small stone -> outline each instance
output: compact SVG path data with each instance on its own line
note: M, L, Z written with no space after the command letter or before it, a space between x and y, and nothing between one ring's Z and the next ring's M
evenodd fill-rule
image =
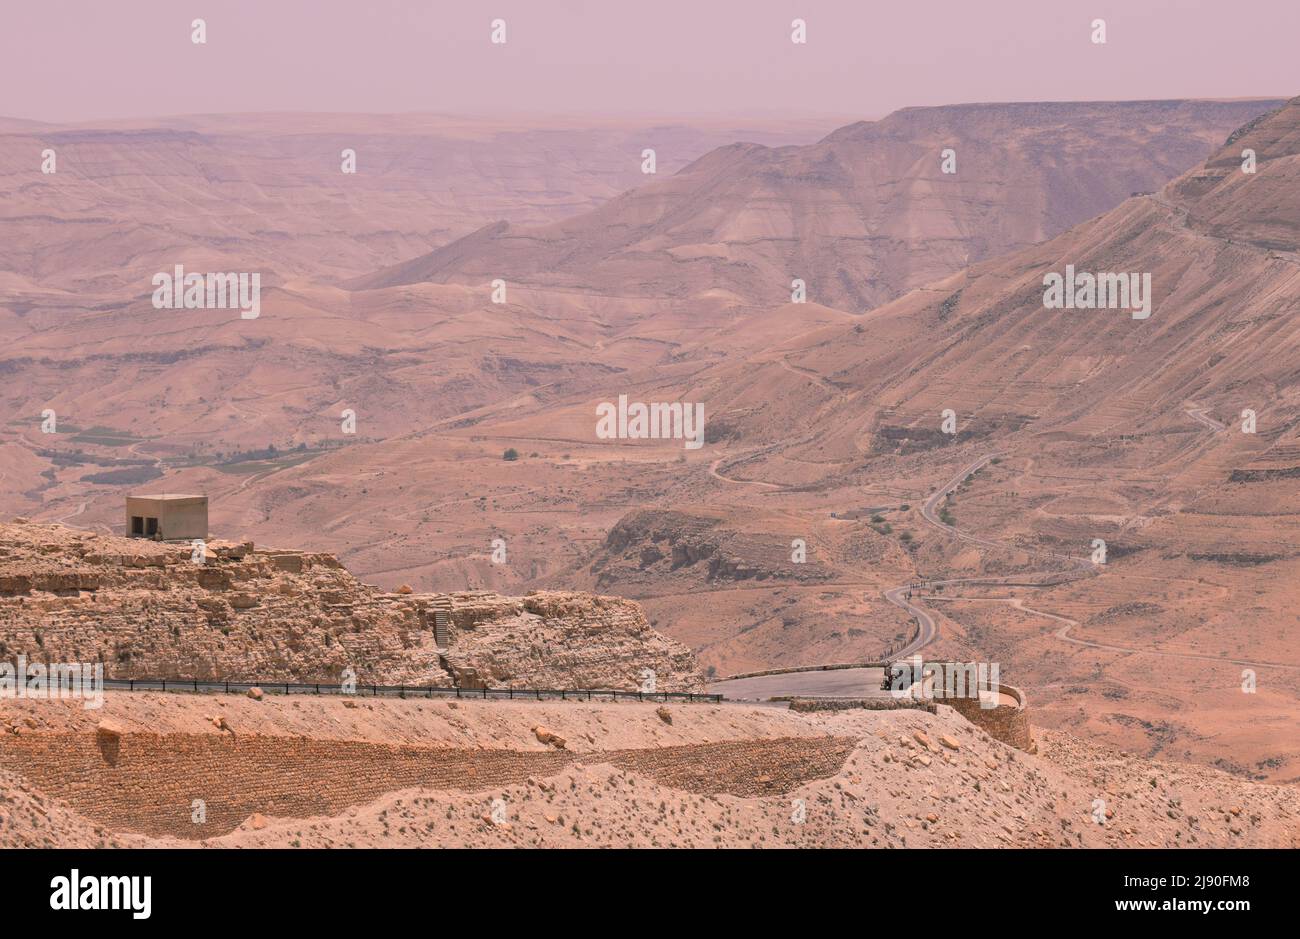
M263 700L264 694L261 689L257 687L248 689L247 696L256 701Z

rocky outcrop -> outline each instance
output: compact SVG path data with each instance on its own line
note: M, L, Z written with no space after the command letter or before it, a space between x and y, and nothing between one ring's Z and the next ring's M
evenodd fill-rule
M22 522L0 526L0 660L12 661L22 654L31 662L103 662L106 677L336 682L353 673L359 683L484 687L643 689L649 679L658 690L702 690L702 680L689 649L652 631L638 605L618 598L547 592L512 598L483 593L451 594L388 593L359 581L330 554L257 548L251 543L211 542L201 563L193 559L190 547ZM435 626L435 608L451 615L440 647Z
M517 599L487 594L452 594L454 634L442 662L461 687L510 687L588 689L609 688L646 691L703 692L703 680L690 649L652 629L639 605L621 598L543 591Z
M723 527L717 519L673 511L641 510L625 516L609 531L603 552L591 566L602 589L654 580L658 582L679 573L697 581L716 582L758 580L815 583L832 579L833 572L815 563L794 563L788 541L773 537L761 537Z

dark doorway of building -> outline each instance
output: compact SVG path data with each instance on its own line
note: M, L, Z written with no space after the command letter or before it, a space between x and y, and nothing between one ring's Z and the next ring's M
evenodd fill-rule
M144 518L139 516L133 516L131 522L131 534L134 536L140 536L144 534Z

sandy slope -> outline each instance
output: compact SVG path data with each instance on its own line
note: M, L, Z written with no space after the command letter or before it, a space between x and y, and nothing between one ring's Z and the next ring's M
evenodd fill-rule
M234 831L215 838L155 838L105 831L58 800L33 790L13 771L0 778L0 845L81 844L154 844L226 846L991 846L1287 846L1295 843L1300 817L1300 792L1246 782L1214 770L1150 761L1100 750L1061 733L1040 734L1041 754L1029 755L996 742L950 711L843 712L827 717L756 707L671 707L667 724L652 705L576 705L377 701L346 709L342 701L113 695L100 715L37 702L6 702L0 722L17 721L21 735L86 731L105 716L129 734L145 730L223 735L204 716L219 711L236 734L274 734L297 738L419 742L483 753L482 747L557 754L537 740L530 728L541 722L567 738L574 754L561 768L501 786L458 785L391 791L324 817L280 818L252 815ZM770 760L773 747L795 739L818 745L845 739L843 762L803 780L795 764ZM662 757L681 744L705 745L703 760L664 764ZM717 745L731 746L726 758L714 759ZM1100 798L1104 825L1092 820Z

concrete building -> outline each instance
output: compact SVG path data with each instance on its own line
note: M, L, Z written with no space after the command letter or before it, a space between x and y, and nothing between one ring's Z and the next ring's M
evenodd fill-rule
M208 501L206 496L179 494L158 494L152 495L127 496L125 501L126 533L129 537L143 537L161 540L186 540L201 539L206 541L208 534Z

